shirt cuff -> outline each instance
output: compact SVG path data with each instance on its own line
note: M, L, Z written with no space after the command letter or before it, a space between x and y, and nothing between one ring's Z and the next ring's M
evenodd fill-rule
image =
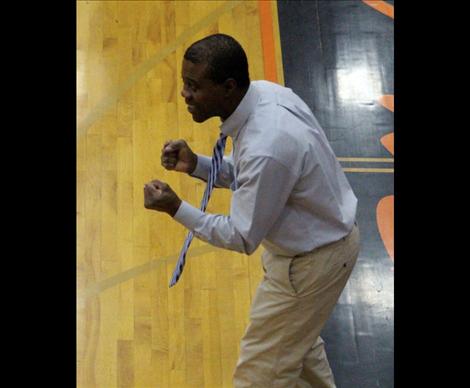
M197 164L195 170L189 175L192 176L197 177L207 181L211 167L212 159L209 157L201 155L197 155Z
M204 212L194 207L188 203L186 201L182 200L181 204L174 216L173 219L185 226L185 227L193 232L197 225L200 218L204 216Z

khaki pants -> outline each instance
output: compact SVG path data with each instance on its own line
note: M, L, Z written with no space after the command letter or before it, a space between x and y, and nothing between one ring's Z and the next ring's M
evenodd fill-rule
M300 257L290 257L274 255L267 251L264 252L262 258L265 275L257 290L250 313L250 323L241 342L240 353L233 380L235 388L254 387L258 388L335 387L333 375L328 362L320 334L351 274L359 253L359 231L356 224L351 233L341 240L320 248Z

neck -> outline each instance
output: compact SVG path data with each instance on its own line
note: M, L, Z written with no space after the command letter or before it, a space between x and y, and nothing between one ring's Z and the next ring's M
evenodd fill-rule
M236 89L238 90L234 93L232 98L227 102L227 106L225 110L224 108L224 113L220 116L222 121L225 121L236 109L244 97L248 90L248 87L246 87L242 89Z

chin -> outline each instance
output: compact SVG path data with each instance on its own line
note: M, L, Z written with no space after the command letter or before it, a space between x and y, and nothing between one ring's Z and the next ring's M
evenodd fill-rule
M193 113L192 117L194 122L201 123L207 120L208 119L207 117L195 115Z

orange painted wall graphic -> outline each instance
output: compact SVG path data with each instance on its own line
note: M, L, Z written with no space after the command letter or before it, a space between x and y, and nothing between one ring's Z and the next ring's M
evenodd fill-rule
M394 19L394 6L384 1L378 0L363 0L364 3L382 13Z
M382 198L379 202L377 206L377 223L379 232L382 239L387 252L392 260L394 259L394 195L390 195Z
M380 140L383 146L393 155L394 153L394 133L390 133L382 137Z
M383 146L393 155L394 153L394 136L393 132L391 133L386 135L381 138L380 140ZM394 95L384 95L379 98L379 103L387 109L391 111L392 112L394 112Z
M394 112L394 95L383 95L378 100L380 104L392 112Z
M376 213L377 217L377 223L379 232L385 247L391 259L394 260L394 195L389 195L381 199L378 204ZM382 137L380 140L383 146L394 156L394 133L392 132ZM392 112L394 112L394 95L384 95L378 100L381 105Z

